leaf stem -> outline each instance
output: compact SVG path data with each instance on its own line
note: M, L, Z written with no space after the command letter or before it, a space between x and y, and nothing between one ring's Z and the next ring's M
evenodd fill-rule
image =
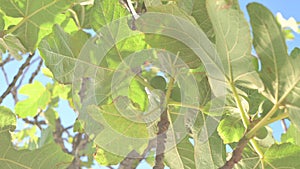
M140 76L138 74L136 77L135 75L135 80L136 80L145 87L146 87L151 91L155 89Z
M240 99L237 91L234 84L232 83L230 83L231 88L236 102L238 107L239 108L241 117L245 128L247 129L250 124L250 122L246 113L247 112L245 112Z
M22 64L17 73L14 77L12 82L9 85L5 91L0 97L0 104L2 103L4 99L11 91L17 82L21 75L22 75L25 68L30 65L30 62L34 55L34 53L30 54L29 55L24 63Z
M204 108L202 107L192 105L183 103L182 102L172 101L174 100L169 100L168 105L180 106L181 107L189 108L201 111L204 111Z
M263 125L265 126L280 120L282 120L289 117L288 113L283 113L279 115L273 118L272 118L264 123Z
M262 159L264 154L261 149L260 149L258 144L256 140L252 139L250 139L250 142L256 153L259 155L260 159Z
M249 139L253 137L259 129L267 124L269 124L269 122L268 122L270 119L274 114L277 110L279 106L276 103L263 119L261 119L253 128L252 127L250 131L246 133L245 137Z
M169 85L168 83L168 88L166 92L166 97L165 95L166 101L165 99L166 103L165 101L166 105L169 101L173 88L175 80L175 79L171 77L170 80Z
M230 83L231 88L233 92L234 97L240 111L240 113L244 126L246 129L247 130L250 124L250 122L246 113L244 110L244 109L239 96L234 84L232 83ZM246 136L247 139L251 141L250 142L252 146L256 152L259 156L261 158L263 158L263 153L259 147L259 146L256 141L257 140L252 139L252 137L248 137Z

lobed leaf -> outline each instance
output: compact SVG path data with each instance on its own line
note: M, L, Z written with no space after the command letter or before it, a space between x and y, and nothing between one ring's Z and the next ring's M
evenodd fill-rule
M223 65L225 71L224 75L228 84L242 85L249 88L260 89L262 84L252 63L253 58L251 54L251 43L250 30L247 22L245 19L243 14L239 8L238 1L234 0L230 1L223 0L219 1L207 1L207 7L208 13L212 23L216 37L216 48L218 52Z
M253 31L254 37L254 46L257 53L261 60L262 64L262 69L259 74L265 86L266 90L264 91L264 95L274 104L286 108L289 113L291 119L294 124L300 129L300 122L299 124L300 116L299 112L300 108L298 102L299 104L300 99L299 95L300 91L300 69L298 65L300 62L300 58L297 52L293 52L291 57L288 55L285 41L284 36L279 25L273 15L268 9L261 5L257 3L250 3L247 7L250 16L250 20Z
M19 93L22 94L26 95L29 97L27 99L17 102L15 109L16 113L19 117L24 118L28 116L33 117L37 114L39 109L40 109L44 110L50 101L50 92L43 86L41 82L36 81L32 84L29 84L25 85L20 89Z
M67 9L73 4L73 0L58 0L54 1L50 0L39 0L41 1L27 0L16 1L10 0L1 0L0 3L3 4L0 8L6 15L11 17L22 18L22 20L16 25L9 29L9 32L17 36L29 52L34 52L37 44L41 39L42 37L51 32L51 28L57 15L61 13Z

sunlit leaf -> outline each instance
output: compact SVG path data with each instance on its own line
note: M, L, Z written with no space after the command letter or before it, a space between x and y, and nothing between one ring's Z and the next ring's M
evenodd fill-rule
M264 95L275 104L279 106L285 106L289 112L292 121L300 130L300 122L299 124L300 116L299 111L300 109L299 104L300 99L299 95L300 91L299 85L300 79L300 70L298 65L300 62L300 57L296 55L297 52L292 54L294 56L289 56L287 52L287 48L284 37L282 33L281 29L278 24L272 13L262 5L255 3L251 3L253 4L248 5L248 11L251 19L251 23L254 34L254 46L257 53L261 60L262 64L262 69L259 74L264 83L266 90L264 91Z
M251 41L250 30L247 22L245 19L243 14L239 8L238 1L236 0L229 1L225 0L217 1L207 1L207 7L208 13L212 23L216 37L216 48L218 52L223 65L225 72L225 76L228 84L232 84L241 85L245 86L249 88L260 89L262 84L257 74L254 66L252 63L253 58L251 54Z
M8 31L19 37L23 45L25 45L28 50L32 52L35 50L36 44L40 41L42 36L50 33L52 25L54 20L57 15L65 10L70 7L73 1L71 0L56 0L58 1L46 0L37 1L29 0L16 1L8 0L1 0L0 3L6 5L1 5L1 10L5 12L6 15L13 17L18 17L22 19L18 24ZM38 32L43 29L43 33ZM45 30L48 30L46 33Z
M113 21L130 14L119 2L120 1L101 0L95 0L95 3L91 10L92 10L90 17L91 17L92 23L91 21L92 28L96 31L97 31L102 27L112 22Z
M245 129L242 122L240 117L235 115L229 115L231 116L227 116L223 119L221 121L218 127L218 132L222 139L223 139L225 145L226 144L236 142L238 142L242 137L245 131Z
M20 101L16 104L15 109L16 113L18 116L23 118L29 116L33 117L37 114L39 109L45 109L48 104L50 101L50 92L43 86L41 82L36 81L32 84L29 84L25 85L20 89L19 93L22 94L26 95L29 97L27 99Z
M122 157L115 154L113 154L109 152L102 149L98 148L96 152L95 159L100 165L107 166L112 165L116 165L122 161L123 159Z
M82 47L86 42L88 38L87 34L81 31L77 32L72 35L66 33L57 25L53 27L53 34L51 34L41 41L39 48L42 56L45 60L46 65L51 71L56 79L62 83L71 83L73 79L74 73L74 67L76 62L76 58L78 58L80 51Z
M300 132L292 123L288 129L286 133L282 134L281 138L281 142L285 143L284 142L292 143L296 145L300 146Z

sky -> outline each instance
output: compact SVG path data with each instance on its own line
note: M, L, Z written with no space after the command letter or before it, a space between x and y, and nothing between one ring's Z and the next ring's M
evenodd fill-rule
M247 20L249 21L249 19L246 8L247 3L256 2L260 3L264 5L275 15L279 12L283 15L284 18L294 17L298 21L300 21L300 1L298 0L239 0L241 8L244 13ZM76 118L76 114L69 107L67 101L61 101L59 106L56 110L60 113L61 119L64 126L69 126L73 124ZM8 79L10 83L14 76L23 62L14 62L6 65L5 68L8 74ZM276 140L280 140L280 137L283 130L280 122L277 122L271 125L274 131L274 135ZM289 52L296 46L300 47L300 34L295 34L295 39L291 41L287 41L288 49ZM13 110L14 108L14 103L10 94L4 101L2 105L9 107ZM52 80L42 75L40 72L36 79L40 81L44 84L51 82ZM137 169L145 169L152 168L146 162L142 162ZM8 86L4 85L0 85L0 93L2 94ZM1 84L3 84L4 80L4 75L0 72L0 80ZM105 167L94 166L93 168L98 169L104 169ZM36 68L38 61L31 66ZM29 69L28 72L30 75L34 70ZM24 82L28 83L28 77L24 79ZM22 123L17 125L22 126ZM38 57L36 55L34 59Z

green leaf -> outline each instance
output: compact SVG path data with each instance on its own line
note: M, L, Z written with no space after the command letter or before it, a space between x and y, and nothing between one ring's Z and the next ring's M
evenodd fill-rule
M42 129L41 133L41 137L38 140L38 147L40 148L48 144L53 143L54 143L53 133L55 128L49 127L45 128L47 129Z
M227 116L223 119L221 121L219 125L217 130L225 145L226 144L236 142L237 142L243 137L245 130L242 121L240 117L235 115L229 115L231 116Z
M269 148L265 151L263 160L262 158L261 160L260 158L256 152L252 149L248 147L245 148L242 155L243 157L241 161L236 165L236 168L243 169L263 168L267 169L282 168L292 168L294 169L299 168L300 164L299 160L300 154L299 156L300 147L289 143L279 144L274 144Z
M266 89L263 94L274 104L278 106L286 107L292 121L300 130L300 118L299 109L300 111L299 103L300 99L299 95L300 91L300 69L298 64L300 60L299 54L297 57L297 52L292 52L293 56L288 56L286 43L281 29L273 15L268 9L261 5L257 3L250 3L247 8L250 16L250 19L254 35L254 46L257 53L261 60L262 64L262 69L259 74L261 78L264 83Z
M39 108L40 109L44 110L50 101L50 92L43 86L41 82L36 81L32 84L28 84L23 86L19 91L20 94L23 94L28 96L28 98L24 100L17 102L15 109L16 113L19 117L24 118L28 116L34 117L38 112Z
M196 68L201 65L201 62L198 56L188 47L183 43L173 38L161 35L147 34L146 37L145 41L149 44L150 44L152 48L164 49L171 52L175 54L178 54L180 59L181 59L191 68ZM173 4L168 4L170 5L165 5L157 6L154 8L149 8L148 11L151 12L155 12L171 14L188 20L190 21L195 25L197 25L196 21L190 16Z
M194 137L195 157L196 168L207 169L215 169L220 167L224 165L225 161L226 155L225 145L223 144L222 139L221 139L216 131L212 133L213 134L209 136L208 134L212 132L205 125L202 129L204 133L197 135L197 137ZM209 138L208 139L208 140L205 139Z
M12 56L18 60L21 60L22 58L21 54L27 53L26 52L26 50L20 41L16 36L12 35L5 35L2 39L0 36L0 51L1 53L5 53L6 51L7 50L10 54Z
M116 165L122 161L123 159L123 157L111 153L102 149L98 148L95 156L94 157L97 162L101 165L103 166Z
M0 140L0 168L4 168L27 169L40 168L47 169L60 168L58 169L66 168L70 164L72 160L72 156L64 153L58 145L54 143L48 144L43 146L43 148L30 151L31 150L16 150L13 146L11 142L11 138L10 133L6 130L1 130L0 135L1 139Z
M300 154L300 147L289 143L285 143L279 145L275 144L272 146L265 152L264 157L265 166L266 169L281 168L295 168L295 169L300 167L300 160L299 162Z
M4 129L8 127L11 129L14 129L16 125L16 116L11 110L6 107L2 106L0 106L0 129Z
M133 104L138 104L138 106L134 106L143 111L145 111L148 105L148 96L145 91L145 87L140 84L140 83L135 80L132 80L129 87L129 98L132 100Z
M162 4L161 0L144 0L145 5L148 10L149 7L153 7L162 5Z
M74 73L74 67L82 47L86 42L88 38L88 35L82 31L79 31L71 35L65 33L63 29L56 25L53 28L53 33L49 35L42 40L40 44L39 49L47 67L51 70L56 80L62 83L71 83L73 79Z
M59 97L66 100L68 99L68 95L71 90L71 87L70 86L56 83L55 82L52 94L52 98Z
M172 168L173 169L194 169L195 167L194 152L194 148L192 144L189 140L189 137L185 137L184 139L173 148L169 150L164 154L165 156L165 161L168 167Z
M214 43L215 41L215 36L212 24L210 19L208 13L206 6L206 0L178 0L177 2L179 7L192 16L193 16L198 24L205 33L210 40Z
M286 133L282 134L281 138L281 142L286 143L284 142L292 143L296 145L300 146L300 131L294 126L296 125L291 124Z
M45 118L46 118L48 123L47 123L51 128L52 126L53 131L56 127L56 120L58 117L58 111L57 113L54 109L50 108L48 109L44 112Z
M146 147L148 142L148 132L146 124L137 122L130 120L131 116L124 116L124 111L120 112L113 103L109 105L105 105L100 107L100 108L92 105L87 108L87 114L83 114L82 116L90 115L94 122L89 121L92 125L96 125L105 126L96 132L94 132L95 136L95 143L103 148L108 150L112 153L125 156L133 150L136 150L140 155Z
M72 17L77 25L78 26L81 28L89 28L91 27L91 23L93 23L93 19L96 19L91 17L92 11L92 6L88 5L85 6L79 5L78 4L73 6L73 11L74 9L75 14L72 15Z
M3 15L4 14L0 13L0 32L1 32L4 30L5 26L5 22L3 18ZM0 36L1 37L3 36ZM1 33L0 34L1 35Z
M50 33L51 29L50 29L54 23L54 19L56 18L59 13L61 13L71 6L73 2L72 0L59 0L55 1L49 0L43 0L39 1L29 0L16 1L8 0L0 0L0 4L5 4L0 7L3 12L7 15L13 17L19 17L23 19L16 25L12 28L8 30L8 32L18 36L22 43L30 52L34 52L36 45L41 39L44 36L49 33Z
M216 48L218 52L224 68L226 81L230 84L242 85L249 88L261 89L262 85L257 73L252 62L253 58L251 54L251 41L250 30L247 22L245 19L243 14L239 8L238 1L236 0L229 1L225 0L219 1L207 1L207 7L208 13L212 23L216 37Z
M170 95L171 99L173 99L174 101L181 102L181 92L179 87L177 86L175 86L172 90L171 97Z
M82 133L84 132L84 129L83 122L79 121L81 120L76 119L76 120L73 127L73 132L77 132Z
M91 17L92 22L90 23L92 27L95 31L97 31L102 27L112 22L113 21L125 16L129 15L129 12L124 8L122 6L119 2L120 1L102 0L95 0L94 5L91 10L92 10L90 17Z

